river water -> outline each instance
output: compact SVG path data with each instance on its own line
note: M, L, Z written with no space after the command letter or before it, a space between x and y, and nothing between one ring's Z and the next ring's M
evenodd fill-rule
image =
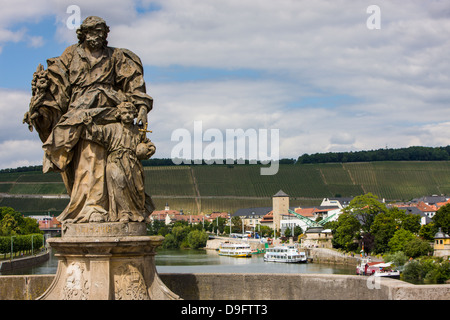
M355 275L355 267L326 264L310 263L303 263L298 264L263 262L263 254L254 255L250 258L237 258L218 255L217 251L211 250L189 250L177 249L165 250L159 249L155 260L158 273L270 273L305 273L328 274L344 274ZM17 269L12 271L0 273L2 275L18 275L41 274L55 274L57 267L57 258L51 253L49 260L37 266L26 268Z

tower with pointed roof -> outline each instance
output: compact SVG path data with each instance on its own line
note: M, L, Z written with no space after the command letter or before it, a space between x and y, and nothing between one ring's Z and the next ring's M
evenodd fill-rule
M281 218L283 214L287 214L288 213L289 205L289 197L286 193L281 190L274 195L273 196L273 227L276 231L280 230L281 226Z

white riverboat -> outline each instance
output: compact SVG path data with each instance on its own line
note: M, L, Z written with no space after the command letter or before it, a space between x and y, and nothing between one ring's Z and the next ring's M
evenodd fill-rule
M225 242L220 245L219 250L219 255L225 256L238 257L251 257L252 255L252 251L250 245L246 243L235 243Z
M299 252L297 248L293 246L279 246L271 248L267 248L264 257L264 262L271 262L292 263L307 263L307 257L305 252Z

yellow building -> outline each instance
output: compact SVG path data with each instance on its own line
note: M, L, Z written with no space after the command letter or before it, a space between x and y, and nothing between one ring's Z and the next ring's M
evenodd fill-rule
M442 231L440 227L439 230L436 234L434 238L435 239L434 246L434 256L445 257L450 257L450 236Z

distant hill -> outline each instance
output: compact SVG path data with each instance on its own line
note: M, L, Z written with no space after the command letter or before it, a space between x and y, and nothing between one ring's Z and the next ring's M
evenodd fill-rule
M304 206L319 205L323 198L338 196L346 197L355 196L369 192L387 200L406 200L432 194L450 194L450 161L377 161L371 162L328 163L308 164L281 164L278 174L271 176L260 176L260 165L213 165L153 166L145 167L146 189L152 196L158 210L162 210L167 201L171 209L182 210L186 213L192 213L220 211L234 212L240 208L272 206L272 196L281 189L289 195L291 206ZM59 214L68 202L64 185L59 174L55 173L43 174L39 171L24 171L20 172L0 172L0 206L10 206L27 215L36 214Z

